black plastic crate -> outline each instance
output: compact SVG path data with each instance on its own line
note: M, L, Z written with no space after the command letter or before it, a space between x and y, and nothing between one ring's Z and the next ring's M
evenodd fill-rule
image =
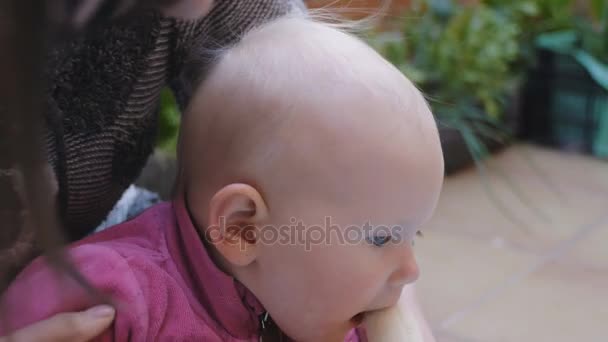
M537 67L529 71L528 79L523 89L522 98L520 136L525 139L566 150L592 154L604 158L608 158L608 92L594 81L583 67L572 57L539 50Z

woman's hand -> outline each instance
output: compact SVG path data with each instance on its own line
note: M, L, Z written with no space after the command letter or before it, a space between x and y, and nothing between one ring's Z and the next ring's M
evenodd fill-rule
M98 336L106 330L111 324L115 316L115 311L112 307L105 305L100 305L81 312L65 313L61 313L16 331L11 336L0 337L0 342L27 342L31 341L48 342L86 342Z

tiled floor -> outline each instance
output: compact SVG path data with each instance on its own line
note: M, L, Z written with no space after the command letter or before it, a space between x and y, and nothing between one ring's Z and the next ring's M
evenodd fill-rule
M418 287L423 307L440 341L454 342L475 341L608 341L608 163L578 155L571 155L526 145L518 145L507 150L488 161L484 177L474 168L448 178L435 217L424 230L425 237L417 242L416 247L422 272Z

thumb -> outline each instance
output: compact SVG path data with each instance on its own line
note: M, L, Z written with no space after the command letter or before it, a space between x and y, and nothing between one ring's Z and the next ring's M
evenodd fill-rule
M86 342L98 336L110 326L115 316L115 310L111 306L105 305L99 305L82 312L68 313L62 313L51 317L43 321L38 322L14 332L11 336L0 338L0 342L24 342L29 341L52 342L66 341L67 342Z

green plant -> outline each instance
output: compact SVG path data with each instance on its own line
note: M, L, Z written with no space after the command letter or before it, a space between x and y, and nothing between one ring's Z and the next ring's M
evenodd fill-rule
M380 45L381 52L407 76L415 82L430 98L434 113L440 123L459 129L473 153L481 157L485 154L485 148L478 136L493 138L504 136L500 122L508 98L514 91L518 77L513 71L513 64L519 55L519 27L513 19L486 5L464 7L448 0L427 0L415 2L413 19L406 20L401 38Z
M485 141L497 140L502 141L509 139L510 135L503 124L503 115L510 97L515 93L523 68L516 68L523 58L522 45L525 35L520 25L523 20L538 13L537 7L498 0L473 6L461 6L451 0L427 0L414 3L413 15L408 14L402 34L396 39L376 44L381 52L424 91L429 98L435 115L440 124L457 129L464 141L482 177L488 196L502 214L519 227L525 228L526 224L510 211L487 181L488 166L483 161L488 152ZM499 172L502 177L508 181L515 196L534 209L534 204L522 194L518 186L505 175Z
M537 38L540 34L565 30L573 28L573 0L479 0L479 6L463 7L450 0L422 0L416 2L412 14L408 12L402 34L395 38L382 39L372 43L405 74L417 83L428 96L438 121L457 130L464 140L475 164L489 199L503 215L517 227L528 230L526 222L513 212L489 181L490 171L503 180L513 195L540 219L550 223L549 217L542 209L542 203L536 203L522 191L522 185L504 171L485 162L484 158L488 153L485 141L492 139L504 140L510 138L501 124L501 114L508 98L535 58ZM561 197L558 189L525 151L516 150L550 191ZM597 17L593 28L606 28L605 17ZM607 6L605 0L593 0L596 7L593 13L600 13L597 9L600 4L605 12Z
M608 4L604 1L599 1L595 0L591 2L591 19L573 15L570 26L562 30L542 33L536 38L536 46L542 48L547 49L560 54L568 55L577 60L580 65L584 67L592 78L601 86L608 90Z
M164 88L161 92L160 103L157 141L156 142L157 147L166 152L175 156L181 115L173 95L169 88Z
M588 7L588 13L582 13L575 10L575 0L482 0L481 3L491 7L517 22L520 27L525 28L520 38L522 68L526 67L533 63L537 47L547 49L557 53L569 55L576 59L600 85L608 89L608 35L608 2L604 0L590 0L586 3Z
M570 28L572 24L573 12L573 0L480 0L481 3L491 8L514 22L521 28L518 40L520 47L520 54L516 64L517 72L525 72L526 69L535 62L536 54L535 40L538 35L542 33Z
M571 24L573 13L572 8L573 4L573 0L482 0L479 2L492 8L504 15L509 17L516 21L520 26L525 28L527 33L531 35L567 27Z

